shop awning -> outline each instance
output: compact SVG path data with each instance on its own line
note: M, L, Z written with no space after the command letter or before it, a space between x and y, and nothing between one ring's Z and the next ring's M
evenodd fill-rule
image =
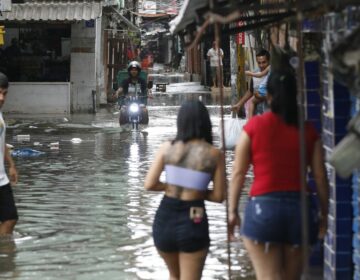
M30 3L16 4L11 4L11 12L2 12L2 15L0 15L0 20L5 21L70 21L89 20L98 18L102 15L102 10L101 3L97 2L40 2L28 2Z
M290 17L294 17L298 8L304 13L312 14L323 10L325 6L331 7L344 8L349 5L358 5L360 0L323 0L303 1L299 2L299 7L295 1L284 1L278 2L270 1L244 0L233 1L231 0L215 0L211 1L205 0L185 0L179 13L169 24L171 33L175 34L180 33L183 35L187 33L191 36L202 26L206 27L205 23L213 24L214 23L227 24L241 21L245 23L240 27L227 27L226 33L230 35L245 31L280 22Z
M170 27L170 31L173 33L177 33L184 29L188 26L192 24L197 22L199 20L199 16L198 11L205 8L208 8L208 1L197 1L185 0L181 8L177 17L176 17L169 23Z

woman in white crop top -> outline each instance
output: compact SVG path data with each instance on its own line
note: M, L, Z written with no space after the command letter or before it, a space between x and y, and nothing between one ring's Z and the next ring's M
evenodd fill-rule
M181 279L196 280L200 279L210 243L207 216L204 201L222 202L225 196L226 184L224 154L212 145L212 128L210 118L206 108L200 101L192 100L184 103L180 108L177 119L177 134L174 140L166 142L160 148L147 174L144 185L146 190L157 191L164 191L164 196L156 213L153 226L153 236L155 245L160 255L164 260L168 268L171 279ZM164 169L166 174L166 181L161 183L159 179ZM213 187L208 189L209 181L213 181Z

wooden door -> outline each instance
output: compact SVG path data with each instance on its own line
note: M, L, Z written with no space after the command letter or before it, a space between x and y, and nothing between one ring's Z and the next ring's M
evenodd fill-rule
M114 33L109 30L105 30L104 39L105 46L104 47L104 55L105 77L105 87L107 91L107 96L111 96L111 95L114 90L113 86L117 83L116 77L119 70L124 70L127 66L127 47L128 41L126 37L124 32L118 32Z

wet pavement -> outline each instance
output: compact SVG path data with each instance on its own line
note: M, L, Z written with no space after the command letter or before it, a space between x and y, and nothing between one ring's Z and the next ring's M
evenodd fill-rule
M163 262L158 255L153 245L151 234L151 226L156 209L163 194L144 191L143 186L144 177L157 149L162 142L175 137L176 127L176 116L179 105L188 95L178 95L158 94L149 103L150 124L139 132L134 132L122 129L118 124L118 112L115 106L99 109L96 115L82 114L63 116L4 115L9 127L7 131L7 142L17 148L28 147L45 153L35 157L15 157L20 177L19 182L14 191L20 218L15 230L14 241L0 240L0 279L107 279L168 279L167 271ZM210 227L211 246L203 274L203 279L227 279L227 254L225 204L207 203ZM254 279L251 266L242 243L238 242L231 245L231 262L233 279ZM219 144L218 131L220 111L217 97L202 93L202 99L208 106L214 127L215 145ZM231 172L233 153L229 152L227 156L227 173ZM17 135L30 135L30 141L17 141ZM73 138L81 138L77 142ZM228 105L225 112L229 113Z

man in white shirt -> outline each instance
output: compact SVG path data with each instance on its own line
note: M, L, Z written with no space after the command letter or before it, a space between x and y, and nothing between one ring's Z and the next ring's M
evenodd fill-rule
M5 139L6 130L6 126L2 116L1 108L4 105L9 86L8 79L4 74L0 72L0 236L8 235L12 234L14 228L18 219L17 211L11 187L11 184L16 185L18 178L17 171L14 162L11 157L9 150L6 146ZM9 177L7 176L5 168L5 162L9 163L8 164L8 171Z
M217 74L217 70L219 66L219 57L220 59L220 71L222 71L222 61L224 54L222 49L218 47L216 41L214 41L211 49L208 50L207 55L210 61L211 74L213 83L213 87L218 87Z

